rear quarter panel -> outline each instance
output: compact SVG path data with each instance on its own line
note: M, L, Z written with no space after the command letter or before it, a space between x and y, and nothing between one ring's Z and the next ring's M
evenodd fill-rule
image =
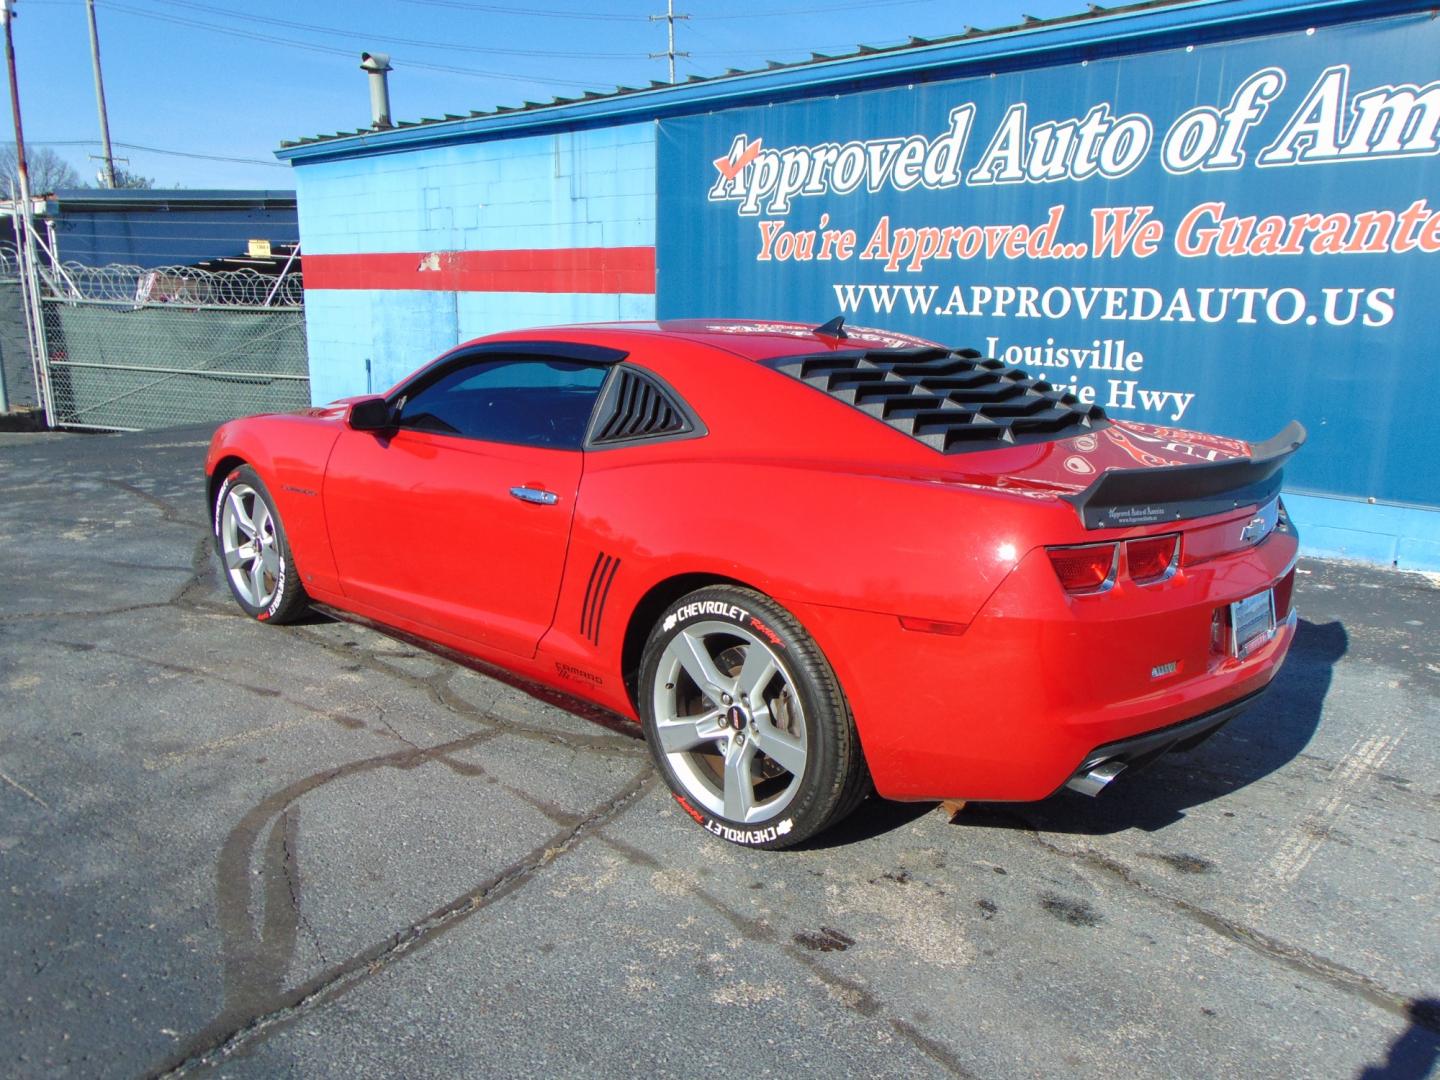
M948 458L834 398L749 360L684 340L660 339L636 342L629 360L661 375L683 395L707 427L705 437L588 451L572 541L573 561L589 570L588 551L617 549L638 560L627 587L641 591L672 574L704 572L739 579L775 597L965 622L1028 549L1076 532L1074 510L1053 497L967 482L953 457Z
M843 471L797 461L636 461L617 454L587 465L572 542L582 564L585 544L631 554L641 565L635 578L656 581L678 573L712 572L744 581L776 598L965 622L1046 530L1044 518L1074 513L1056 504L883 474Z
M709 456L702 441L636 447L588 454L555 621L544 647L558 661L601 673L605 682L596 699L630 716L634 711L623 685L623 643L634 612L652 588L684 574L729 579L762 591L798 613L823 607L910 616L955 623L968 622L1024 555L1075 514L1064 504L818 463ZM802 619L849 690L855 677L848 664L849 642L828 632L831 622ZM618 559L597 626L590 626L595 571Z

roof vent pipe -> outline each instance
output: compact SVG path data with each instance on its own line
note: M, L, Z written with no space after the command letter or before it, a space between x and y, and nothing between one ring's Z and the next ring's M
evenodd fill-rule
M392 127L388 87L387 74L391 69L389 54L362 52L360 68L369 74L372 121L372 129L387 129Z

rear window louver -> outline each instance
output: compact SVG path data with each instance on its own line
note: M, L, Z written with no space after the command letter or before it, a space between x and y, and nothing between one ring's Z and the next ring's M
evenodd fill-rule
M613 384L607 388L601 407L601 413L590 442L600 445L686 434L694 428L685 412L655 380L628 367L620 367L615 371Z
M770 362L772 367L853 406L945 454L1046 441L1109 426L1102 408L1084 404L1074 395L971 350L948 351L937 347L834 352L816 356L787 358Z

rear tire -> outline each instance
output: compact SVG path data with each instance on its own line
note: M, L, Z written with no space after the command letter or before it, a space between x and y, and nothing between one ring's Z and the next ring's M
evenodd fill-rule
M225 577L236 602L247 614L260 621L281 624L295 620L306 611L310 602L298 575L284 528L269 491L254 469L245 464L232 470L220 485L213 508L213 530Z
M650 634L642 658L639 684L640 712L652 757L683 811L713 835L743 846L776 849L796 845L836 823L853 810L870 791L869 776L848 704L831 667L812 638L788 611L761 593L740 587L716 586L690 593L667 608Z

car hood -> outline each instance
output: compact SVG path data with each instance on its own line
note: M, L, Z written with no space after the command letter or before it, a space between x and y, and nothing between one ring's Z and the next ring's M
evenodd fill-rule
M356 401L362 400L373 395L355 395L338 399L324 405L314 406L299 410L296 415L320 420L337 421L343 420L348 412L350 405Z

